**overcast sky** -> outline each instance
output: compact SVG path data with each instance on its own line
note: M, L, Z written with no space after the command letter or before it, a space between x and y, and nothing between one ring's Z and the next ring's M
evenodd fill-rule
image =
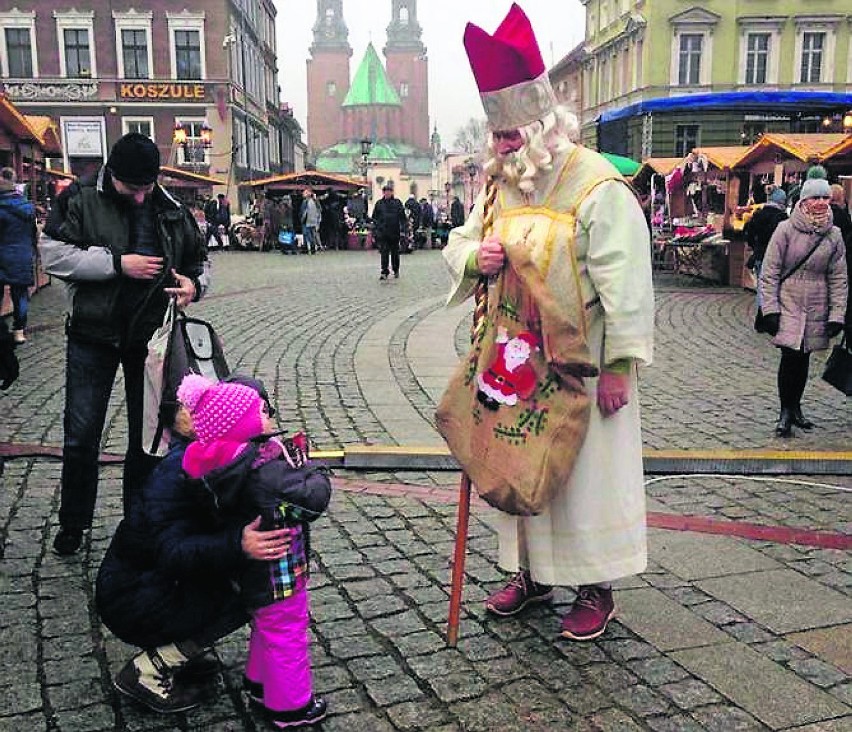
M423 31L422 40L427 49L429 65L430 125L437 123L445 148L451 145L457 129L472 116L480 117L484 115L462 43L465 22L472 21L491 34L511 7L511 0L420 0L417 4L417 17ZM316 18L316 0L275 0L278 11L277 36L282 100L290 102L306 133L307 102L306 81L306 61L312 41L312 28ZM529 17L539 42L545 63L549 68L583 40L585 12L579 0L524 0L519 3ZM382 50L386 42L386 29L391 19L392 0L343 0L343 15L349 30L349 42L354 52L350 62L350 75L354 73L363 56L367 43L371 40L383 61Z

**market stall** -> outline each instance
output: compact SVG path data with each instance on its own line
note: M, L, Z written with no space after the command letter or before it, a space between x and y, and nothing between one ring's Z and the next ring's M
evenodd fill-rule
M302 192L307 188L311 188L323 206L324 217L328 212L325 203L334 202L332 214L341 226L347 226L347 221L342 210L337 211L339 199L344 199L346 209L353 209L350 213L363 210L366 216L366 205L363 200L364 180L316 171L304 171L275 176L242 183L240 187L248 187L255 192L257 198L267 197L274 200L289 197L292 210L294 214L300 210L302 201ZM353 250L373 248L372 232L363 223L364 219L350 216L353 224L346 232L346 247ZM301 224L298 215L293 215L293 223L297 238L301 239Z

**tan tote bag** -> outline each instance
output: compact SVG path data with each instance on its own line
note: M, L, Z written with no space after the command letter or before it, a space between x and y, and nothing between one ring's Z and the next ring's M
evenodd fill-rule
M453 453L483 499L500 510L515 515L533 515L541 512L568 481L586 433L591 405L581 377L597 375L597 369L588 351L585 334L584 310L573 247L574 217L521 211L519 216L503 216L494 224L506 251L507 264L489 293L485 326L467 358L456 369L436 411L437 427ZM555 297L546 273L551 266L559 265L560 298ZM556 236L557 227L564 227L563 236ZM574 288L566 296L565 288Z

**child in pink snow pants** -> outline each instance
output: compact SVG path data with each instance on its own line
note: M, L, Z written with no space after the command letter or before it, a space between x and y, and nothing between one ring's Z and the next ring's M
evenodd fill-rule
M285 554L270 549L270 561L247 560L239 575L242 598L252 614L251 633L243 686L250 700L264 708L271 723L279 729L310 725L326 717L326 701L313 695L309 651L307 578L309 558L309 523L319 517L330 501L331 487L326 469L308 462L304 437L282 440L274 435L273 410L261 382L239 376L218 384L193 373L185 377L178 391L178 399L190 412L196 437L183 454L183 469L191 479L199 480L213 495L217 508L224 515L237 514L249 521L254 517L257 530L289 527L291 540Z

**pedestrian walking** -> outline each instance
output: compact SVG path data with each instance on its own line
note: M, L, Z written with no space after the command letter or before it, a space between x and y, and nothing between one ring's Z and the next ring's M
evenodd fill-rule
M135 501L115 532L97 574L95 600L100 620L121 641L144 649L127 662L113 680L118 691L159 713L181 712L197 707L207 694L208 682L222 670L213 644L251 621L235 579L251 560L263 564L286 556L290 542L290 529L259 530L260 520L241 521L237 513L223 513L215 503L212 494L196 481L187 480L182 465L187 447L196 435L188 410L182 404L177 411L170 450L143 485L142 500Z
M96 177L72 183L57 200L39 243L45 271L66 282L71 295L66 324L67 333L63 459L59 516L60 528L52 546L62 556L77 553L92 521L98 485L98 459L107 407L119 364L123 372L129 434L123 474L123 505L126 513L156 461L142 450L143 377L148 341L162 322L170 297L175 297L180 308L201 297L207 284L204 238L190 212L155 182L161 165L158 148L147 136L132 132L116 141L105 164Z
M215 239L218 248L224 250L228 248L228 237L230 236L231 218L230 205L225 195L220 193L216 198L209 201L205 210L205 216L209 224L206 239L208 242L211 237ZM224 235L227 239L222 239Z
M470 23L465 32L465 46L486 111L490 133L485 171L498 187L489 208L493 234L483 238L486 191L480 193L468 222L452 231L444 255L454 280L448 303L459 303L474 293L479 277L497 278L497 289L505 279L508 247L517 247L542 276L552 307L572 323L576 332L587 333L588 358L601 375L578 380L579 396L592 405L569 480L538 516L497 515L500 566L515 576L485 601L487 611L500 617L513 616L532 603L550 600L554 585L578 586L574 603L561 622L561 635L572 640L588 640L602 635L615 612L611 581L643 571L647 564L645 503L636 362L651 362L654 312L649 242L643 214L628 184L607 161L591 150L574 145L569 136L576 121L556 101L533 31L522 9L515 3L493 36ZM555 344L560 335L542 330L502 342L515 354L505 368L513 371L541 343ZM496 406L511 421L511 406L539 384L523 384L519 376L515 393ZM527 234L510 241L499 236L505 225ZM493 305L496 312L510 312L518 303L500 302ZM492 451L500 450L501 440L495 433ZM451 435L452 440L464 445L465 435ZM556 264L556 251L569 254Z
M303 192L303 199L300 211L300 218L305 245L308 253L313 254L318 251L320 246L319 235L319 230L322 220L322 210L320 205L316 198L312 189L306 188Z
M831 205L834 226L839 228L844 241L847 270L847 282L848 286L845 324L847 340L852 340L852 297L848 291L852 291L852 223L843 187L834 183L831 187L832 198Z
M276 430L268 401L260 397L265 391L259 381L256 388L240 383L214 383L200 376L189 374L178 389L178 399L190 411L196 439L187 447L182 460L183 469L191 479L203 481L221 513L235 513L245 521L259 516L261 529L289 528L290 546L283 558L245 565L238 578L244 600L253 618L244 683L249 698L262 706L275 726L286 727L315 723L326 715L326 702L313 695L309 653L307 588L309 523L319 517L328 505L332 489L326 469L308 463L306 451L291 441L287 444L270 435Z
M830 206L831 188L824 178L809 178L802 185L797 203L789 219L778 225L767 249L760 284L765 330L781 353L777 379L780 408L775 434L783 439L793 435L793 426L809 431L815 424L802 413L801 402L808 378L810 353L828 348L829 340L843 331L848 293L847 270L845 249L840 230L834 225Z
M387 280L392 268L394 278L398 278L400 273L400 240L403 232L407 231L408 223L404 207L401 201L394 197L394 185L392 181L386 181L382 188L382 198L377 201L374 207L372 217L375 241L380 251L381 268L380 273L380 280Z
M17 189L15 172L11 167L0 168L0 300L2 300L4 287L8 285L13 308L13 326L12 333L15 344L25 343L29 300L29 289L34 283L34 266L37 237L37 226L34 206Z

